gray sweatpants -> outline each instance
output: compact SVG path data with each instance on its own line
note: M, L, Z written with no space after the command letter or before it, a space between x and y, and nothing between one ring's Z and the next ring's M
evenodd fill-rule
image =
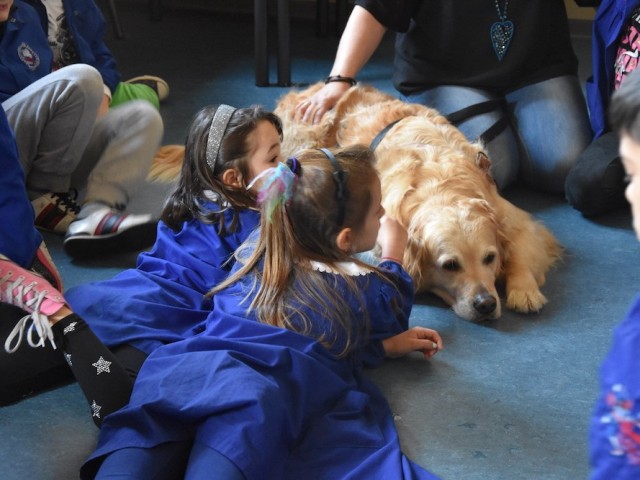
M98 71L88 65L78 64L60 69L35 82L2 103L16 137L21 164L25 173L27 189L31 200L47 192L66 192L71 188L86 192L84 202L98 201L114 207L124 208L146 176L163 137L163 124L159 112L146 101L131 101L109 110L106 114L96 120L98 109L104 93L102 80Z

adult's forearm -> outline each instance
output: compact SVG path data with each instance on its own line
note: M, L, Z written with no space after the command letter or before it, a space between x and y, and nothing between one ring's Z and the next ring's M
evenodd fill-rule
M379 45L387 29L380 23L366 10L359 6L355 6L350 16L340 41L333 67L330 74L355 78L359 72L371 57Z

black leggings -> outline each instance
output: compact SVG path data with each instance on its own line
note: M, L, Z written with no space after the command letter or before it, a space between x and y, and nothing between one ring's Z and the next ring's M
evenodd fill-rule
M0 386L0 406L12 403L25 397L76 379L91 408L92 419L96 425L100 426L104 417L128 403L135 379L147 355L143 352L129 345L122 345L109 350L95 335L84 321L75 314L71 314L54 325L53 329L57 350L48 345L44 348L33 348L23 345L13 354L8 354L2 349L0 360L3 380ZM13 327L15 321L7 321L8 311L3 311L2 325Z

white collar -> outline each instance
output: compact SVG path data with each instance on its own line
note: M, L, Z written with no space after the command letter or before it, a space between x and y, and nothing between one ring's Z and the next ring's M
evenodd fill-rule
M313 270L327 273L338 274L343 274L345 273L350 276L358 276L370 274L371 270L363 266L357 264L353 262L338 262L336 265L340 267L341 271L339 271L328 265L324 263L312 260L310 263Z

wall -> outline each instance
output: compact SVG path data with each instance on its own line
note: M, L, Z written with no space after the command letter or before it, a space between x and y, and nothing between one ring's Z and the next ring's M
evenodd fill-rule
M574 0L565 0L567 11L569 18L573 20L592 20L594 16L595 9L591 7L580 7L576 4Z

